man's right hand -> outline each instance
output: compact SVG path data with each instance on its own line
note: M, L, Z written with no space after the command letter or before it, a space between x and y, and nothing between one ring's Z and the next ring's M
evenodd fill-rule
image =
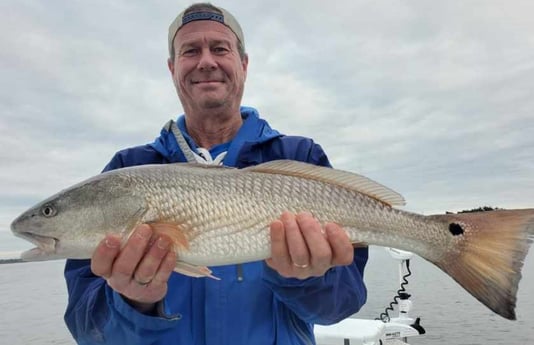
M103 277L110 287L122 295L135 308L140 312L150 314L155 312L156 303L164 298L167 292L167 283L176 263L176 255L172 248L170 239L165 236L156 236L149 225L143 224L136 228L121 250L121 239L113 235L109 235L99 243L93 254L91 261L91 270L95 275Z

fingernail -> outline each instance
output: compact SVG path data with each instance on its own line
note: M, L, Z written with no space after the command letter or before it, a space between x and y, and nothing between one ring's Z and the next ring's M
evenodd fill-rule
M157 244L158 248L163 249L168 249L168 248L170 244L170 240L164 237L160 237L157 242Z
M285 211L284 211L281 216L281 219L290 220L294 219L295 217L296 216L292 213Z
M118 243L116 243L116 242L109 239L105 239L105 245L109 248L116 248L118 247Z
M313 214L307 211L302 211L304 212L301 212L297 215L300 217L313 217Z
M144 226L140 226L137 231L137 235L144 239L148 239L151 237L152 233L152 231L150 227L146 225L142 225Z
M335 233L335 226L333 224L329 223L325 225L326 236L327 235L331 235Z

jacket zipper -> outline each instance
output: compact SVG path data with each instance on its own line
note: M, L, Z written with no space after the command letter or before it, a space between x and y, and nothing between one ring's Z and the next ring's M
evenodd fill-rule
M236 274L237 280L238 282L242 282L244 280L243 271L243 264L237 264L236 267Z

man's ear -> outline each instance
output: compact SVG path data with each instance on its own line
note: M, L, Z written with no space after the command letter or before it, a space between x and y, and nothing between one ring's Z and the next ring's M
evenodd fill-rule
M245 54L242 59L241 63L244 71L245 73L245 81L247 76L248 62L249 62L248 58L248 54Z
M174 61L169 57L167 61L168 66L169 70L173 76L174 74Z

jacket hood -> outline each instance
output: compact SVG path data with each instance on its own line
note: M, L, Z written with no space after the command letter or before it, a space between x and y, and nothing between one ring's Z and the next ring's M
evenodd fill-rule
M241 106L240 110L243 120L243 124L234 138L233 138L229 148L227 156L224 161L226 165L231 165L231 162L235 161L243 144L248 143L255 144L264 142L283 135L271 128L267 121L260 118L257 110L251 107ZM184 153L181 150L174 135L170 129L171 120L162 129L159 137L156 138L154 142L149 145L171 162L186 161ZM185 128L185 115L181 114L176 120L178 127L186 137Z

